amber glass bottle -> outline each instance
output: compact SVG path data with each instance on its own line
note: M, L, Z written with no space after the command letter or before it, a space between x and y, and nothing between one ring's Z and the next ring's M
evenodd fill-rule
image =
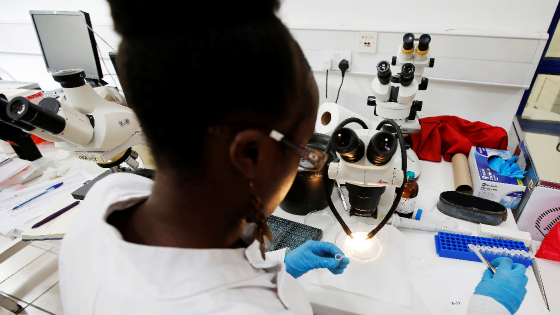
M415 175L414 172L408 171L406 175L407 175L407 180L406 180L403 192L402 197L396 209L396 214L402 217L408 218L412 217L414 211L414 207L418 193L419 188L417 183L414 179Z

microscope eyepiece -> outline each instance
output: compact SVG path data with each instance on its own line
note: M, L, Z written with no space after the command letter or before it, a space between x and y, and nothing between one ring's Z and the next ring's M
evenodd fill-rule
M431 42L431 36L428 34L424 34L422 35L421 35L419 40L418 49L420 51L424 51L428 50L430 42Z
M5 123L21 129L27 131L31 131L35 129L36 128L26 123L18 121L15 121L12 119L7 115L8 107L9 103L3 94L0 94L0 121L5 122Z
M52 74L53 79L57 82L60 83L63 88L74 88L82 86L86 84L85 80L86 76L85 72L80 69L72 69L68 70L63 70Z
M406 33L403 37L403 46L402 46L404 50L409 50L413 49L414 43L414 38L415 40L414 34L410 33Z
M6 114L11 119L18 122L22 122L47 131L53 134L58 134L63 131L66 125L66 122L64 118L50 111L40 107L34 104L24 97L17 97L11 100L6 108Z
M372 137L368 145L366 157L373 164L377 166L381 166L387 164L391 159L396 152L397 144L397 140L395 136L391 133L384 131L380 131Z
M382 60L384 61L380 61L377 65L377 75L379 80L381 84L385 85L390 83L392 75L392 73L390 69L390 65L388 61Z
M351 163L357 162L364 156L365 146L363 142L352 129L346 128L342 128L335 132L332 136L332 144L335 151L339 153L344 161Z
M401 85L405 86L409 86L412 82L414 79L415 66L411 63L407 63L402 66L400 80Z

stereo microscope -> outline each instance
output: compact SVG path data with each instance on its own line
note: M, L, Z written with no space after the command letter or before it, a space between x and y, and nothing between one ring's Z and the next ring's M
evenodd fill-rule
M80 159L96 162L100 167L110 168L115 172L119 164L125 162L134 170L138 169L137 153L130 148L137 145L146 143L137 118L131 109L101 98L85 80L85 74L83 70L76 69L56 72L52 75L55 81L61 84L65 97L58 100L51 98L44 99L37 105L22 97L15 97L4 107L8 118L5 122L46 140L54 142L57 148L73 152ZM147 151L140 152L140 156L147 168L151 168L149 164L151 157Z
M392 57L392 65L400 68L400 72L393 77L389 61L380 61L377 66L377 76L371 84L375 96L368 97L367 105L375 107L374 114L384 119L391 119L399 125L404 135L420 132L420 125L416 113L422 109L422 101L414 100L416 93L420 90L426 90L428 86L428 78L422 77L425 68L434 66L435 59L430 57L429 45L431 41L430 35L426 34L421 35L416 46L414 43L415 39L414 34L408 33L403 36L403 44L399 46L397 56ZM421 172L419 160L415 152L410 147L406 152L409 160L409 170L414 172L417 178Z

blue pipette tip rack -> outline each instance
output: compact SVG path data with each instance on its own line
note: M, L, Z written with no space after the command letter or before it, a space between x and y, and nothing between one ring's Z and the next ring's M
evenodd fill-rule
M489 238L463 235L443 232L439 232L435 237L435 241L437 254L441 257L443 257L481 262L474 252L469 251L468 244L501 248L502 248L527 252L524 242ZM520 257L502 256L485 253L481 253L485 258L491 261L499 257L507 257L513 260L513 262L521 264L528 267L533 265L532 259Z

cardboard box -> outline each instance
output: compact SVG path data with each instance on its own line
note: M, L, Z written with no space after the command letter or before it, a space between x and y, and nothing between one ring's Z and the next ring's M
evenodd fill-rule
M473 185L473 195L500 203L511 209L516 209L521 201L526 188L524 182L520 179L500 175L489 167L487 160L493 156L498 156L506 160L512 157L512 154L506 150L489 149L477 147L472 147L468 159L470 172Z
M560 183L554 181L548 178L547 169L537 169L526 144L522 130L516 117L515 117L509 133L508 149L515 155L519 155L518 163L522 170L528 171L523 180L527 187L523 197L519 205L515 211L512 211L516 219L519 230L529 232L533 240L542 241L552 227L560 221Z

